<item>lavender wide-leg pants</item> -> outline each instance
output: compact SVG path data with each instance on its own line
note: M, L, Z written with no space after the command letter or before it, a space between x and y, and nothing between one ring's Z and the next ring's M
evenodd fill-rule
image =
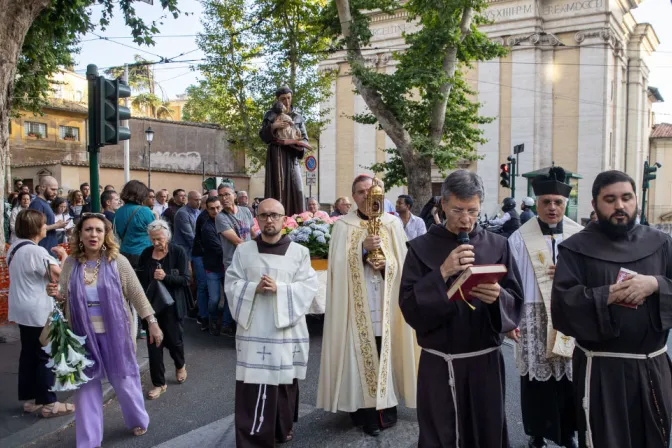
M74 395L76 430L76 448L93 448L102 446L103 436L103 400L101 378L96 378L83 385ZM143 393L138 369L137 375L125 377L108 376L108 380L114 389L121 408L125 424L129 430L137 427L148 428L149 422L149 417L145 409ZM105 369L107 372L107 365L110 361L108 355L106 334L96 334L97 342L101 352Z

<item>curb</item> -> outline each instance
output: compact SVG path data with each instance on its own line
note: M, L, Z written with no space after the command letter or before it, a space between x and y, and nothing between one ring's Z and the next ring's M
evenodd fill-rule
M34 443L42 439L65 429L75 422L75 417L74 413L66 416L53 418L40 418L38 422L34 424L0 440L0 447L13 448L17 448ZM146 345L142 344L143 349L138 348L138 361L140 376L142 377L149 369L149 363ZM109 382L104 381L102 385L103 397L103 404L116 396L115 392ZM72 403L72 396L64 402Z

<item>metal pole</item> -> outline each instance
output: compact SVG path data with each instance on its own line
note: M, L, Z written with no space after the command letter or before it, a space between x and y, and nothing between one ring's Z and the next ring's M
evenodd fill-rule
M91 209L95 214L100 212L99 176L99 161L98 161L99 147L95 144L98 140L97 135L97 125L100 121L100 117L96 117L98 109L96 106L101 99L96 97L100 95L97 84L99 76L97 66L93 64L87 65L88 95L88 109L89 114L88 123L88 142L87 149L89 153L90 176L91 200Z
M131 180L130 177L130 140L124 140L124 182L127 183ZM124 74L123 78L124 82L128 83L128 64L124 64ZM129 120L124 120L121 125L124 126L129 127ZM124 102L126 107L129 107L129 99L125 98Z
M151 142L148 142L148 189L151 189Z
M512 169L511 178L511 197L515 199L515 192L516 186L515 188L516 183L517 167L516 159L512 157L511 164Z
M643 184L642 187L642 200L640 220L640 224L648 225L646 214L646 201L648 188L648 184L647 177L649 165L648 160L644 162Z

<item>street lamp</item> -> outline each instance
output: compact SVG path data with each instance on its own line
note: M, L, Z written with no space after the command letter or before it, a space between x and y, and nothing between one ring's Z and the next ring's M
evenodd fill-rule
M151 144L153 140L154 132L150 125L145 131L146 136L146 140L148 143L148 186L147 184L148 189L151 189Z

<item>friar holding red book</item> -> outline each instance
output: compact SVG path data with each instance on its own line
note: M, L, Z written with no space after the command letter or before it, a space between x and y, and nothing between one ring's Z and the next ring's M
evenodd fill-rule
M581 447L607 448L658 448L669 447L672 416L672 372L667 343L672 321L672 238L667 234L636 222L638 206L635 181L621 171L605 171L597 176L592 187L592 204L598 218L598 223L589 223L585 229L559 244L559 254L551 296L551 314L554 328L576 340L573 358L576 412L578 417L579 443Z
M505 411L505 375L503 358L500 348L504 334L518 327L523 300L520 277L505 237L484 230L478 223L485 192L481 178L473 172L458 170L448 176L442 186L441 206L446 214L445 226L432 226L426 234L409 242L401 283L400 306L405 319L416 332L418 343L422 348L418 374L417 409L419 428L419 447L468 447L509 448L509 442ZM467 291L448 297L448 291L461 274L471 266L504 265L507 271L498 283L481 283Z
M567 175L563 168L554 166L546 173L533 178L532 186L536 197L537 219L531 219L510 236L508 242L522 278L524 294L523 313L519 329L510 333L510 337L517 342L517 364L521 377L521 408L525 433L530 436L527 448L546 448L546 438L565 448L576 448L576 414L573 401L574 397L572 359L574 339L554 329L551 317L551 294L553 278L558 257L558 244L582 230L581 226L564 215L572 186L565 182Z

